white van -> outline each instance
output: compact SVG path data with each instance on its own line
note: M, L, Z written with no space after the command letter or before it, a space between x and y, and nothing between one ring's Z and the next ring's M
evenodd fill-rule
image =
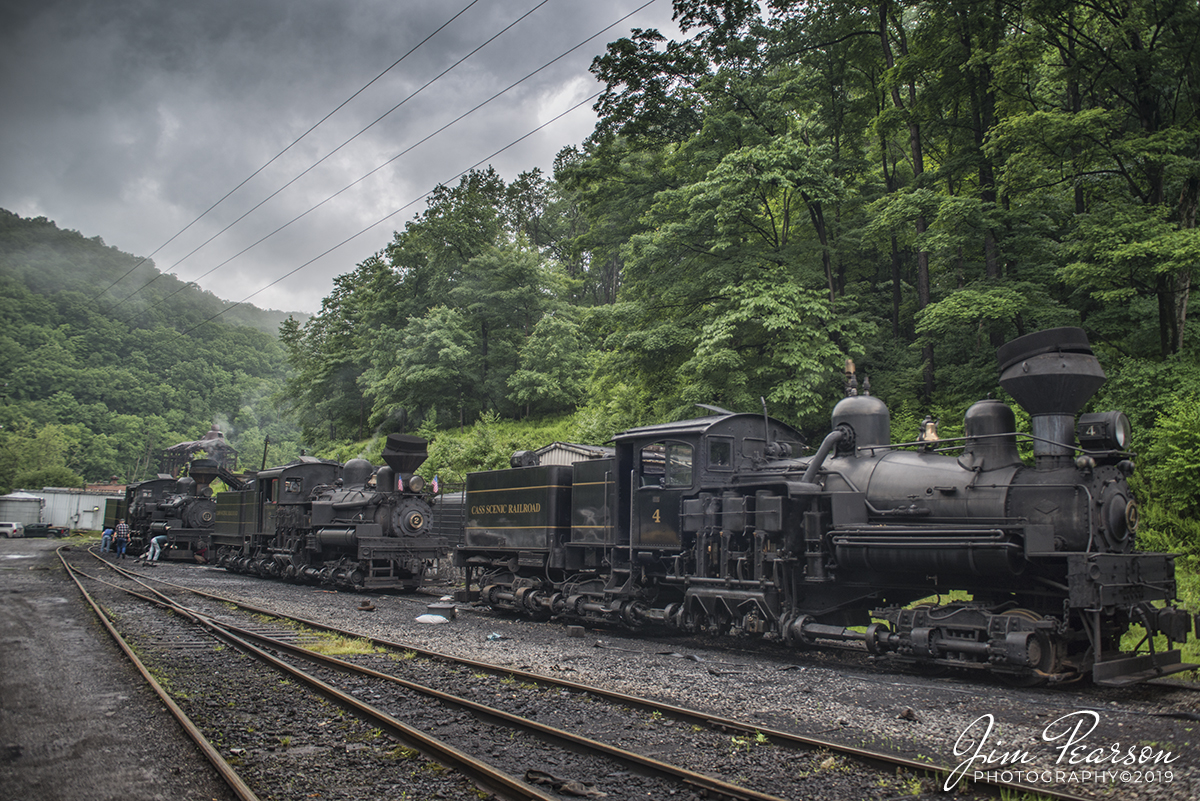
M24 524L17 522L0 522L0 535L9 538L19 538L24 537Z

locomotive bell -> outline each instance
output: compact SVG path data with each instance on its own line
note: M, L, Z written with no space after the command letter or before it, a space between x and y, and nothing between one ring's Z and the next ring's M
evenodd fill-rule
M1072 456L1074 443L1074 418L1104 382L1106 378L1082 328L1066 327L1047 330L1017 338L998 349L997 354L1001 372L999 382L1030 415L1035 455L1040 466L1049 466Z

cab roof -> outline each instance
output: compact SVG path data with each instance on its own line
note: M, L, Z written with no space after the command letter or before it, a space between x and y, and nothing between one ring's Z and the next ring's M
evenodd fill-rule
M629 429L614 436L613 441L619 443L626 441L712 435L734 435L763 437L763 415L743 414L715 415ZM772 418L768 418L771 432L771 440L803 442L802 434L792 426Z

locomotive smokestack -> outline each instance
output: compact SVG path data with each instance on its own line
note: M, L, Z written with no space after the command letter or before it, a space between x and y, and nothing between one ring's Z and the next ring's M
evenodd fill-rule
M428 442L424 438L399 434L389 434L382 452L382 456L386 464L398 474L406 478L423 464L428 455L427 448Z
M1030 415L1038 467L1047 468L1067 464L1073 455L1075 417L1104 382L1106 377L1088 342L1085 332L1081 328L1065 327L1029 334L1003 345L997 352L1000 369L999 383Z
M194 481L197 485L206 486L212 483L219 475L218 464L215 460L209 459L195 459L190 463L188 474Z

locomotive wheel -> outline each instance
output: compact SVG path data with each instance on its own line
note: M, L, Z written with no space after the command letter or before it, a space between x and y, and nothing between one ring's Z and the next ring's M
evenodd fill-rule
M1007 673L997 673L1004 682L1017 687L1031 687L1043 685L1048 681L1049 674L1058 672L1061 657L1060 644L1053 636L1039 630L1030 640L1028 648L1028 657L1031 667L1031 672L1015 674ZM1021 617L1031 621L1040 621L1043 617L1028 609L1019 608L1006 611L1001 614L1008 616Z

